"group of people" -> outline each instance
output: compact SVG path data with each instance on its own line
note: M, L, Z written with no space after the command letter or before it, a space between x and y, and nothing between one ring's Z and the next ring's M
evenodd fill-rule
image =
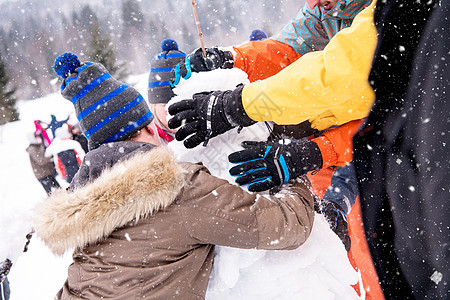
M68 123L70 115L64 120L58 121L55 115L51 115L51 121L49 124L39 120L34 120L35 130L29 134L29 145L26 150L28 152L32 169L35 176L48 195L54 189L61 187L56 177L58 175L69 184L70 184L78 169L84 156L87 151L87 140L81 132L78 124L72 125Z
M56 299L144 298L155 299L204 299L214 256L214 245L262 249L294 249L306 241L312 229L315 211L323 213L348 250L361 245L351 245L347 227L347 217L359 193L365 236L376 274L362 274L363 279L375 275L381 294L372 293L373 298L402 299L443 298L449 294L449 263L448 184L444 181L448 170L448 109L444 106L448 93L448 3L433 1L308 0L306 4L278 35L229 48L217 47L197 50L188 55L179 50L175 40L163 40L162 51L151 63L148 92L149 107L137 90L114 79L100 63L80 61L74 53L66 53L55 59L54 70L62 78L61 95L73 103L80 127L88 142L89 151L67 190L57 190L36 207L33 224L36 233L54 253L61 254L70 249L75 249L67 280ZM176 138L189 148L207 144L209 140L234 128L250 126L256 122L270 122L271 136L267 141L243 143L244 150L232 153L228 159L236 165L230 171L238 184L247 186L248 191L213 176L200 164L178 162L164 144ZM229 91L206 91L167 107L175 86L192 73L234 67L247 72L250 83ZM172 117L167 122L167 111Z

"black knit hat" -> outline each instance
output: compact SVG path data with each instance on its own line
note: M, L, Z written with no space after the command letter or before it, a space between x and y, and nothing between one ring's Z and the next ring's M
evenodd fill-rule
M148 93L148 101L153 104L162 103L167 103L174 95L174 94L170 85L171 75L172 69L186 58L186 54L178 50L178 45L174 40L166 39L161 44L161 48L162 52L154 57L151 62L151 67L149 76Z
M88 140L89 150L95 149L102 144L126 139L150 123L153 117L146 102L137 90L132 87L118 81L111 76L102 64L90 62L81 63L76 55L72 53L64 53L56 58L53 67L57 75L63 78L61 89L62 96L72 102L82 130Z

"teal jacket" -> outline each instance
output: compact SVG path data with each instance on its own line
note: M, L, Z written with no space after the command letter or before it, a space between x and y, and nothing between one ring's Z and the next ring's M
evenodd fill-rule
M306 3L295 18L285 25L281 32L270 38L285 43L293 47L297 53L304 54L313 51L323 50L333 36L341 30L350 26L356 15L370 4L372 0L338 0L335 6L329 10L316 6L315 9L310 9Z

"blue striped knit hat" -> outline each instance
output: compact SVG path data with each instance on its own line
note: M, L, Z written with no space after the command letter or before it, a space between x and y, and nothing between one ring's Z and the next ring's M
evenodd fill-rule
M122 83L113 78L102 64L90 62L81 63L76 55L68 52L57 57L53 66L55 73L63 79L61 90L62 96L72 102L82 130L88 140L89 150L95 149L102 144L126 139L150 123L153 117L146 102L137 90L132 87Z
M171 81L171 72L174 67L186 59L186 54L178 50L178 45L173 39L164 39L161 44L161 48L162 52L154 57L151 62L151 67L149 76L148 93L148 101L153 104L162 103L166 103L176 94L174 94L170 85Z

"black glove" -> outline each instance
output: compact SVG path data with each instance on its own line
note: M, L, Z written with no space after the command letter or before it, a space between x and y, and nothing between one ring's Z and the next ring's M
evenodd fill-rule
M182 77L184 79L189 79L191 75L192 71L197 72L210 71L221 68L224 69L229 68L233 68L234 64L232 53L229 51L224 51L219 49L217 47L213 48L205 48L206 57L203 56L203 52L201 48L197 49L193 52L183 61L176 65L170 73L170 84L173 89L180 81Z
M12 262L8 259L7 259L2 262L0 262L0 283L4 281L8 274L12 266Z
M233 68L234 64L232 53L228 51L221 50L216 47L212 48L205 48L206 57L203 56L203 52L201 48L197 49L189 55L189 58L191 65L192 70L196 72L209 71L221 68L224 69Z
M315 206L316 212L323 214L328 222L330 227L334 233L338 236L344 245L347 252L349 252L351 247L351 242L348 231L348 225L347 216L339 205L334 202L326 200L323 200L318 202Z
M319 134L318 130L312 128L310 123L308 120L301 123L293 125L280 125L274 124L273 129L269 138L269 140L278 140L288 138L301 139L309 136L313 136L317 137Z
M249 126L256 123L248 117L243 109L241 97L243 85L241 85L233 91L224 91L206 92L194 94L192 99L183 100L173 104L168 107L168 113L173 116L168 122L169 128L175 129L183 125L175 134L175 138L180 142L190 135L194 134L184 141L185 148L193 148L203 142L205 147L208 140L233 128L239 126Z
M275 192L281 185L289 180L321 167L322 163L322 156L317 144L311 141L302 141L280 140L279 141L257 142L246 141L242 145L245 149L229 155L229 162L239 164L230 169L230 174L237 177L236 182L240 185L249 184L248 190L254 192L258 192L274 188L270 192Z

